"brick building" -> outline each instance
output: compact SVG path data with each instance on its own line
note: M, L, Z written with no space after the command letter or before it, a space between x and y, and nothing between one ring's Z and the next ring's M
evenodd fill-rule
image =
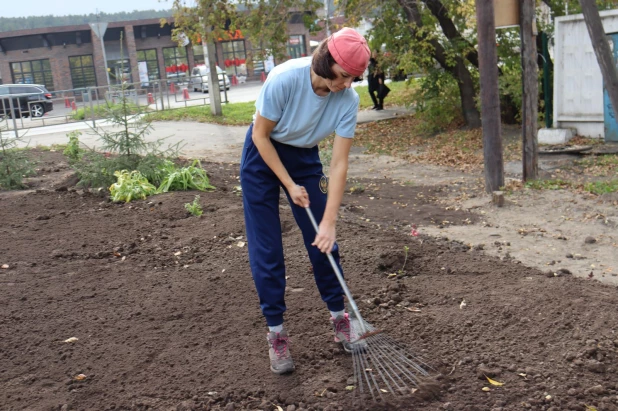
M140 20L108 23L103 36L104 50L95 25L81 25L0 32L0 81L5 84L12 83L29 83L44 84L51 92L97 86L107 86L108 82L114 84L124 81L145 83L148 79L184 79L194 66L205 62L202 44L189 44L179 47L171 38L172 25L161 26L159 19ZM264 69L264 62L254 58L258 51L238 30L230 40L216 43L216 63L231 76L246 76L248 80L259 79ZM301 57L310 53L309 33L302 23L302 15L291 17L288 23L288 53L291 58Z

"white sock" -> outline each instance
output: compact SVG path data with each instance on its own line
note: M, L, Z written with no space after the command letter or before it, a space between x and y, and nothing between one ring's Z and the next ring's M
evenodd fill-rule
M330 311L331 317L331 318L335 319L340 316L343 316L345 314L345 310L340 310L342 311Z
M283 324L276 326L270 326L268 327L270 332L280 333L283 329Z

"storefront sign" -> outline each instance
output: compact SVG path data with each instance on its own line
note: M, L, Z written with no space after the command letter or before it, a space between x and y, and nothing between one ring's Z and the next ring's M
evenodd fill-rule
M142 84L147 86L149 82L149 78L148 74L147 63L144 61L140 61L142 62L138 62L139 77Z

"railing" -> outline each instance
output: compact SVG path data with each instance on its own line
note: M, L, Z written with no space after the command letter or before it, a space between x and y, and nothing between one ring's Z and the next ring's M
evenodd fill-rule
M161 111L193 106L201 106L210 104L210 95L202 92L197 93L192 91L195 86L203 91L203 82L188 82L183 83L167 80L159 80L146 83L125 83L121 85L114 85L55 91L51 93L53 98L49 99L26 100L33 94L5 95L0 95L0 131L12 130L18 138L18 130L53 125L80 122L92 122L92 127L97 127L97 121L105 120L104 116L97 114L104 112L103 108L118 104L124 99L137 107L138 111L143 113ZM40 115L40 106L50 102L53 103L53 109ZM227 86L223 78L222 103L228 103ZM83 118L77 114L83 111Z

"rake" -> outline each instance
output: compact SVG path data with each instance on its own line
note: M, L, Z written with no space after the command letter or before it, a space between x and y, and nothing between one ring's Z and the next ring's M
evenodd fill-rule
M429 374L424 368L431 368L422 358L411 353L406 346L398 342L364 320L352 295L331 253L327 253L328 259L347 298L351 310L349 314L350 322L350 337L352 348L352 353L355 390L357 389L361 396L370 394L374 401L378 398L382 398L383 393L391 393L397 395L408 395L414 393ZM307 213L316 232L318 232L318 226L311 210L307 207Z

